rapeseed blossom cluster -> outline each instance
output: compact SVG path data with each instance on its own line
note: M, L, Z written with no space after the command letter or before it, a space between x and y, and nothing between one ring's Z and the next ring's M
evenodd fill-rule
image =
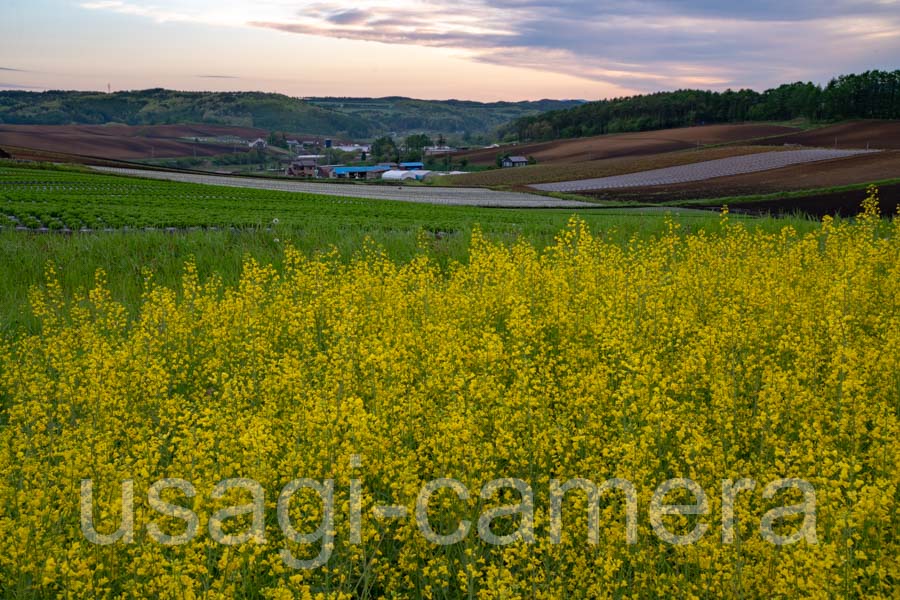
M90 293L72 298L63 294L53 271L31 298L42 331L8 340L0 347L0 587L4 596L349 598L360 597L490 598L709 597L895 597L900 569L900 521L896 518L900 477L900 221L885 225L871 206L854 224L826 221L812 234L754 232L724 216L719 230L686 234L673 222L666 235L614 245L573 219L549 249L491 243L475 232L468 261L443 267L423 249L421 256L400 265L372 246L348 262L333 253L308 258L286 244L283 269L246 260L239 285L226 287L215 275L203 279L188 262L179 290L158 286L149 273L139 314L131 315L111 298L102 271ZM453 545L437 546L422 538L413 520L378 519L371 508L395 503L412 510L424 482L453 477L472 491L465 501L447 489L431 497L431 524L443 536L490 508L518 502L514 489L483 501L477 491L489 480L504 477L526 480L534 489L534 540L493 547L472 534ZM316 570L295 570L284 564L281 548L308 559L320 550L286 540L275 516L279 490L293 478L334 479L334 542L328 562ZM761 515L799 498L765 499L757 488L736 497L734 539L722 541L722 481L792 478L807 480L816 490L816 541L775 547L759 534ZM640 509L635 543L627 543L622 495L601 498L597 543L588 540L585 496L568 495L560 544L548 535L548 482L580 477L599 482L616 477L634 482ZM674 547L655 537L645 511L658 484L675 477L691 478L709 493L709 514L666 517L670 530L688 532L700 521L710 528L695 544ZM210 494L216 483L231 478L252 478L265 490L265 543L217 544L206 531L210 514L250 500L244 491ZM183 478L198 490L192 499L173 492L167 498L199 515L198 535L186 545L168 546L150 540L147 525L178 536L186 522L151 510L147 489L160 478ZM134 541L94 546L79 528L79 492L84 478L93 481L93 521L98 531L112 532L121 524L121 481L134 484ZM323 510L314 494L297 493L290 510L297 531L315 531ZM351 543L350 480L362 482L360 543ZM249 530L250 514L226 522L230 534ZM515 531L518 515L496 519L495 531ZM786 534L798 529L799 518L778 525Z

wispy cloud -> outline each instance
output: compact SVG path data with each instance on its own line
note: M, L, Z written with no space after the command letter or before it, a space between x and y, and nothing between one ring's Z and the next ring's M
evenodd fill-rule
M197 75L196 77L204 79L224 79L229 80L240 79L239 77L230 75Z
M822 80L835 73L900 64L900 0L832 0L825 5L819 0L746 0L737 3L706 0L411 0L402 4L382 0L323 0L307 4L296 0L234 0L225 4L214 0L158 0L148 3L132 0L97 0L82 3L82 7L142 16L161 21L186 21L262 28L304 35L414 46L446 48L475 61L559 73L639 91L678 87L762 87L789 80L807 79Z
M0 89L15 90L41 90L46 89L42 86L26 85L7 82L0 82Z
M4 67L0 67L0 71L7 72L27 73L28 71L21 69Z

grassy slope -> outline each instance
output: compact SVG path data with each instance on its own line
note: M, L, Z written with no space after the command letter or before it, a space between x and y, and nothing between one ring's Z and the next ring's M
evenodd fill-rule
M169 284L177 283L185 258L195 255L201 274L219 273L226 281L236 281L244 255L279 265L283 244L290 243L309 254L335 248L347 259L370 239L396 260L407 260L425 249L444 264L465 258L472 229L479 226L489 238L511 242L521 238L541 248L549 244L574 213L580 215L594 231L625 245L633 236L648 237L665 230L667 211L593 210L510 210L436 206L257 191L164 182L147 182L68 170L6 169L6 176L39 183L27 193L0 186L0 213L31 211L35 214L53 211L75 214L97 212L125 223L162 226L173 222L174 215L193 225L235 225L238 229L184 231L177 233L139 231L68 235L23 233L6 227L0 235L0 332L34 326L27 309L28 288L41 284L48 261L58 268L64 288L69 294L89 286L98 267L106 270L113 295L133 308L139 298L145 266L154 271L157 279ZM718 228L718 216L713 213L671 210L687 231ZM752 225L776 230L789 223L800 229L815 226L810 220L754 220Z

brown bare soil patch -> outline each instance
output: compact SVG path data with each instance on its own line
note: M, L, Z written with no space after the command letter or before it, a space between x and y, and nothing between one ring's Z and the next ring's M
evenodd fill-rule
M736 213L758 215L772 215L776 216L803 213L815 217L821 217L827 215L850 217L857 215L862 211L861 205L867 194L865 188L847 191L817 194L795 198L776 199L762 202L742 203L729 203L729 209ZM894 184L879 187L880 207L884 215L900 215L900 185Z
M900 178L900 151L886 151L836 160L802 164L768 171L718 178L704 181L673 185L592 192L591 196L599 199L656 202L725 197L747 195L759 195L802 190L846 186L896 178Z
M464 152L454 155L456 159L466 158L473 165L494 165L498 153L510 153L515 155L532 156L541 164L551 164L583 162L617 157L638 156L665 153L707 145L729 143L791 133L797 129L776 125L739 124L735 125L710 125L648 132L617 134L546 142Z
M36 162L49 162L79 165L121 167L139 168L151 170L167 170L160 168L122 160L68 154L56 152L10 146L5 146L1 149L6 152L11 159Z
M622 157L569 164L540 164L527 167L504 169L498 169L444 178L441 182L458 186L522 186L541 183L547 183L615 176L662 168L672 167L725 158L775 151L771 146L728 146L723 147L688 150L648 156Z
M199 125L171 125L143 127L120 125L84 126L56 126L0 125L0 145L112 159L173 158L191 156L212 156L247 150L245 146L236 147L231 144L195 143L192 138L224 136L231 135L244 138L253 138L267 135L265 131L255 129Z
M764 141L768 144L797 144L806 146L827 147L835 147L843 149L853 149L869 147L875 149L900 149L900 121L859 121L849 122L803 132L792 133Z

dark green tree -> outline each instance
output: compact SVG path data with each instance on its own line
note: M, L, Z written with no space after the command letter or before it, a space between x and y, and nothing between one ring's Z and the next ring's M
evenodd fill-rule
M385 162L399 162L399 151L396 143L390 136L383 136L375 140L371 147L371 155L376 161Z
M431 146L432 142L431 138L425 134L414 134L407 137L404 142L404 159L407 161L421 161L424 155L424 148Z

